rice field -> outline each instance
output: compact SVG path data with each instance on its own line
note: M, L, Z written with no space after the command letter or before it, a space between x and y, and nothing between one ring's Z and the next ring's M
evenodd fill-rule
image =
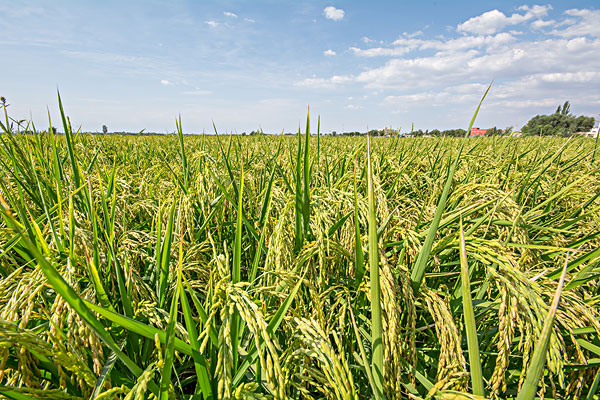
M186 136L178 118L175 134L160 136L95 136L74 131L61 108L63 136L42 131L27 135L11 131L7 116L0 139L0 397L18 399L364 399L596 398L600 381L600 327L598 305L600 266L600 162L595 141L578 138L348 138L320 136L318 119L309 120L297 137L217 135Z

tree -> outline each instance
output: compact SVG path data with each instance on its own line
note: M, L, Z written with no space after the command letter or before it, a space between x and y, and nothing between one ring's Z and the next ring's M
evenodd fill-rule
M494 127L488 129L486 133L486 136L491 136L502 135L503 131L494 126Z
M568 136L580 131L588 131L593 127L594 121L594 117L580 116L578 117L570 113L570 104L567 100L561 107L560 104L554 114L546 115L537 115L530 120L522 129L524 135L562 136Z
M555 114L559 114L568 115L570 112L570 105L569 101L566 101L562 107L562 110L560 105L559 105L555 113Z
M102 128L103 134L107 134L108 133L108 129L106 125L103 125Z

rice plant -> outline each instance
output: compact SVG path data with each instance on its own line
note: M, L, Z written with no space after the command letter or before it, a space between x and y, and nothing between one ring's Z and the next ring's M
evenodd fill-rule
M179 116L174 134L158 136L97 136L74 131L59 99L63 135L12 124L5 106L0 148L0 397L12 399L349 399L596 398L600 379L600 326L598 309L600 266L600 174L595 142L584 139L494 137L473 139L327 137L311 131L310 116L296 138L265 135L249 137L222 134L187 136Z

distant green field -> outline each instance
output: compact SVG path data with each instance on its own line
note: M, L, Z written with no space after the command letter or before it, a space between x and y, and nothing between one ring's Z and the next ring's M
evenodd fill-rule
M367 138L250 136L98 136L75 134L66 126L67 135L2 133L0 148L0 394L12 399L143 399L147 398L244 399L474 398L473 394L495 398L533 398L537 392L548 398L594 398L600 378L598 279L600 275L600 155L594 156L594 140L531 138L371 138L369 150ZM565 286L558 284L565 264ZM464 237L464 257L461 263L461 232ZM561 296L556 310L549 306Z

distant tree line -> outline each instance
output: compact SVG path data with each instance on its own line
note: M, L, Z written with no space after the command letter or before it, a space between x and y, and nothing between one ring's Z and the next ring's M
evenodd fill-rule
M564 136L569 136L579 132L588 132L594 127L594 117L582 116L576 116L570 112L570 104L567 100L563 105L559 105L555 112L548 115L537 115L531 119L521 129L523 135ZM442 136L457 137L464 137L468 132L464 129L449 129L441 131L437 129L429 130L425 130L419 129L401 133L398 129L385 128L383 129L372 129L367 132L372 136L433 136L438 137ZM513 126L502 129L496 127L488 128L485 136L507 135L513 133ZM365 136L366 132L353 131L340 133L333 131L328 135L337 136ZM123 135L160 135L163 133L147 132L143 130L139 132L112 132L112 134ZM254 130L249 133L244 132L240 135L246 136L265 135L262 130ZM0 97L0 107L6 109L8 105L4 97ZM102 129L102 134L109 134L107 126L103 124ZM50 127L47 132L58 133L55 127ZM15 121L19 127L26 121ZM6 128L12 131L12 123ZM26 129L23 133L33 133ZM284 135L297 135L292 132Z
M419 137L426 136L432 136L439 137L443 136L458 137L464 137L467 132L465 129L457 128L459 129L454 129L440 130L436 129L430 130L426 130L418 129L411 132L405 132L399 133L399 130L379 129L369 130L369 135L374 136L392 136L394 137L398 135L403 136L407 136L407 135ZM501 129L494 127L487 130L486 136L495 135L502 135L506 132L512 132L512 126L505 129ZM355 131L339 133L339 134L335 130L330 135L337 136L365 136L367 132L361 132Z
M522 129L524 135L562 136L569 136L578 132L588 132L594 125L594 118L585 116L576 116L570 113L570 105L568 100L561 106L559 105L555 113L547 115L537 115L530 120Z

